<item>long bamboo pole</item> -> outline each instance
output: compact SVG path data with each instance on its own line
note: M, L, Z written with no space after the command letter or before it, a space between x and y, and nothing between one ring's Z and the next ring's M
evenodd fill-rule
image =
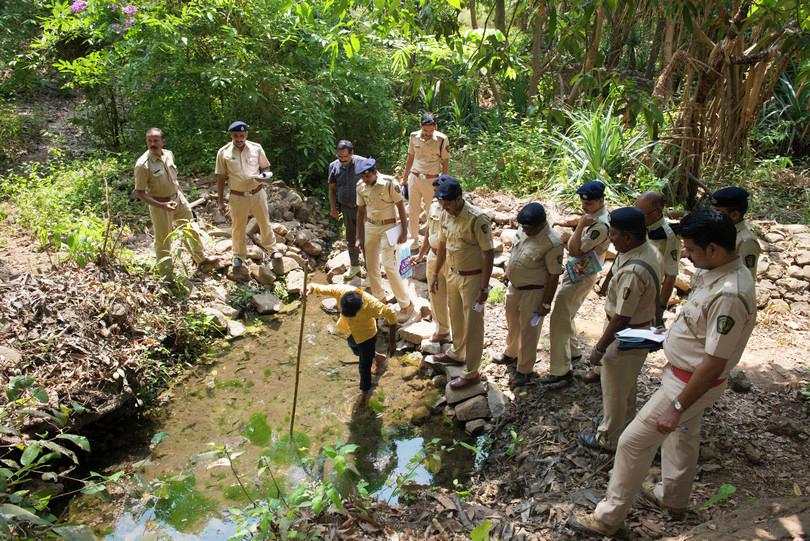
M302 308L301 321L299 333L297 352L295 378L294 393L291 417L289 433L289 439L291 446L293 442L293 436L296 413L297 401L299 385L301 357L306 313L307 301L308 273L308 261L305 261L304 268L304 275L302 295Z

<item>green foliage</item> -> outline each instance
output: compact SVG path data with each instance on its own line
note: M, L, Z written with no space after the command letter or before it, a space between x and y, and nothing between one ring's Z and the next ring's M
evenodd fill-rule
M699 508L702 511L707 509L730 498L734 494L736 493L736 486L728 484L723 484L714 495L707 499Z
M806 156L810 151L810 110L807 105L810 101L810 60L805 68L807 73L803 81L798 77L792 82L788 74L783 74L779 81L772 98L765 103L763 114L757 127L752 136L753 143L762 152L769 154L800 156Z
M492 525L491 521L486 520L476 526L470 533L470 537L471 541L489 541L490 538L489 533L491 529Z
M487 302L489 304L500 304L504 303L506 294L506 288L501 286L502 287L495 287L491 289L488 295Z
M0 140L4 141L0 149L0 167L6 166L16 158L28 150L32 142L38 138L38 130L41 120L38 116L30 114L25 115L21 114L13 103L5 99L0 94Z
M511 456L515 454L525 442L525 437L518 433L513 429L510 428L510 442L507 446L506 453Z
M180 359L190 361L202 355L216 339L225 337L225 330L220 328L218 321L211 315L191 310L187 312L183 318L176 321L172 330L172 350Z

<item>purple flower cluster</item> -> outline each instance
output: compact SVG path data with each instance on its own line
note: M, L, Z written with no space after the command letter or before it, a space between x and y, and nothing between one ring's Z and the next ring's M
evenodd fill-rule
M111 26L112 29L116 31L120 30L121 26L119 23L113 23Z
M122 8L122 12L127 15L130 16L134 14L138 11L138 8L130 4Z
M85 0L75 0L70 7L70 11L75 14L82 12L87 9L87 5Z
M133 24L135 20L134 18L129 18L125 21L124 26L126 28L130 28Z

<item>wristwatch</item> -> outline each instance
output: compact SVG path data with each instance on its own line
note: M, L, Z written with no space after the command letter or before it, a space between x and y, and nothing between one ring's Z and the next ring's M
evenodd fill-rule
M683 405L680 402L677 398L676 398L673 404L674 409L679 413L682 413L684 409Z
M491 286L488 286L484 288L481 288L481 292L489 293L491 289Z
M545 309L548 310L551 308L551 304L549 303L543 303L541 307Z

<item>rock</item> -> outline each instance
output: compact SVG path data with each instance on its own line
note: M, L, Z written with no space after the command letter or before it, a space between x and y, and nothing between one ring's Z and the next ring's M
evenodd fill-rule
M776 281L780 279L784 275L785 271L784 267L773 262L768 266L768 268L765 272L765 277L772 281Z
M502 241L498 238L494 238L493 241L493 245L494 253L497 254L501 253L504 251L504 247Z
M804 280L800 280L793 278L786 278L781 281L781 285L788 291L793 292L802 292L807 289L808 285Z
M323 250L322 245L316 242L311 242L302 248L307 255L311 257L316 257L320 256Z
M810 265L809 265L802 267L802 278L806 281L810 281Z
M232 239L224 239L215 243L214 247L214 251L219 254L221 254L231 250L232 246Z
M796 265L790 265L787 270L788 275L792 278L804 280L804 275L803 268Z
M20 363L22 359L22 354L18 351L12 348L4 346L0 346L0 364L7 367L14 366Z
M257 246L253 245L249 245L247 248L247 256L252 260L257 261L261 261L264 259L265 253L262 249Z
M422 341L420 345L420 350L423 354L430 355L435 355L441 353L441 344L438 342L432 342L429 338Z
M293 269L286 276L286 290L292 295L299 295L303 294L304 288L304 271L300 269Z
M560 226L568 228L575 228L579 222L580 216L574 215L565 215L567 216L562 216L553 224Z
M516 235L518 231L516 229L512 229L506 228L501 232L500 239L505 249L511 249L513 243Z
M211 307L219 311L228 318L233 319L237 319L241 314L241 310L224 303L217 302L212 304Z
M421 368L423 359L421 353L417 352L411 352L401 356L399 361L404 365L406 365L414 367Z
M513 214L511 213L496 211L489 211L487 213L495 224L504 225L511 224L513 218Z
M251 300L256 310L260 314L269 314L279 312L282 307L281 299L270 293L261 294L253 295Z
M752 383L743 370L735 369L731 371L729 378L729 385L734 392L742 393L746 393L750 391L752 387Z
M414 304L415 310L418 311L422 319L431 318L432 316L432 311L431 306L429 300L423 297L414 296L413 300Z
M795 264L799 266L805 266L810 265L810 251L803 250L795 254L794 259Z
M422 320L402 327L398 330L398 336L413 344L420 345L434 333L434 325L430 322Z
M224 228L219 228L209 231L209 236L213 238L221 238L230 239L232 235L232 229L229 227L222 227Z
M418 374L420 370L418 366L412 366L408 365L401 368L401 375L402 379L407 380L414 378Z
M689 292L691 288L690 282L691 278L685 275L686 274L679 273L675 281L675 288L681 293L685 294Z
M505 270L501 267L494 266L492 270L491 276L494 278L498 279L502 279L505 275Z
M210 307L205 307L200 311L204 314L211 317L211 324L214 329L221 333L226 333L228 326L227 318L218 310L209 306Z
M108 311L106 315L109 322L113 324L117 324L121 325L125 322L130 312L129 307L122 303L118 302L114 302Z
M464 366L455 364L436 362L434 359L433 355L427 355L421 362L423 366L428 367L434 371L445 375L450 380L456 377L458 377L464 374L465 370ZM451 345L447 344L442 348L444 349L445 346L449 347Z
M557 231L563 243L567 245L568 242L574 233L571 230L566 228L567 229L559 230Z
M434 402L430 408L433 413L437 413L444 409L447 405L445 398L442 396Z
M457 420L462 421L466 421L483 418L488 418L490 414L487 398L483 396L475 396L475 397L455 405L455 415Z
M226 274L226 278L236 283L246 283L250 281L251 277L249 272L245 265L242 265L238 267L229 267L229 268Z
M465 423L465 432L469 435L476 436L484 432L484 429L487 423L484 419L474 419Z
M339 314L338 302L336 298L330 297L331 298L326 298L321 301L320 304L321 309L330 314Z
M791 304L790 308L793 313L797 315L810 316L810 303L803 301L799 301Z
M227 329L230 336L235 338L243 336L246 331L245 326L241 322L234 320L227 320Z
M757 264L757 276L764 274L767 270L769 266L770 262L769 258L765 257L760 257Z
M272 262L272 270L277 275L286 275L292 271L301 269L300 263L295 259L293 257L285 256L278 257L274 256Z
M496 385L487 385L487 397L488 405L491 416L496 419L502 416L506 409L506 399L504 395Z
M774 244L781 241L785 240L785 236L781 233L774 230L769 232L764 235L764 239L768 242Z
M255 267L251 269L251 275L259 284L266 285L273 285L276 280L276 275L274 274L270 265L261 265Z
M434 376L431 380L432 385L436 388L442 389L446 386L447 382L447 377L441 374ZM441 399L446 402L445 398Z
M427 282L426 267L426 261L422 261L413 267L413 274L410 279L416 280L422 282Z
M350 267L350 257L348 251L344 250L329 258L326 263L326 269L329 274L336 273L343 273Z
M759 465L763 463L763 452L756 448L751 444L749 443L745 445L743 451L749 462L755 465Z
M291 259L298 264L299 268L303 268L306 263L305 259L300 255L300 251L295 247L290 247L289 251L285 255L284 257Z
M682 257L680 261L679 267L683 273L690 278L693 276L696 271L696 268L692 262L692 261L685 257Z
M756 296L757 308L761 309L767 306L770 302L771 294L769 290L758 287L755 291Z
M779 298L772 298L768 303L769 309L772 314L785 314L789 312L790 308L788 304L783 299Z
M785 230L792 235L795 235L807 232L808 230L808 226L801 224L785 224L784 227Z
M779 416L770 418L765 428L766 431L776 435L783 436L795 439L803 432L801 424L797 420L782 416Z
M271 226L275 234L281 237L286 237L290 230L284 224L278 223L272 223Z
M430 417L431 413L427 407L423 405L419 405L414 408L411 413L410 422L417 426L422 424Z
M462 402L478 395L484 395L486 391L482 382L478 382L461 389L454 389L450 387L449 382L445 389L445 397L449 405L454 405L460 402Z
M493 264L498 267L505 267L509 260L509 254L499 254L495 256Z
M246 235L252 235L259 232L259 225L257 221L254 217L251 217L248 222L246 226Z

